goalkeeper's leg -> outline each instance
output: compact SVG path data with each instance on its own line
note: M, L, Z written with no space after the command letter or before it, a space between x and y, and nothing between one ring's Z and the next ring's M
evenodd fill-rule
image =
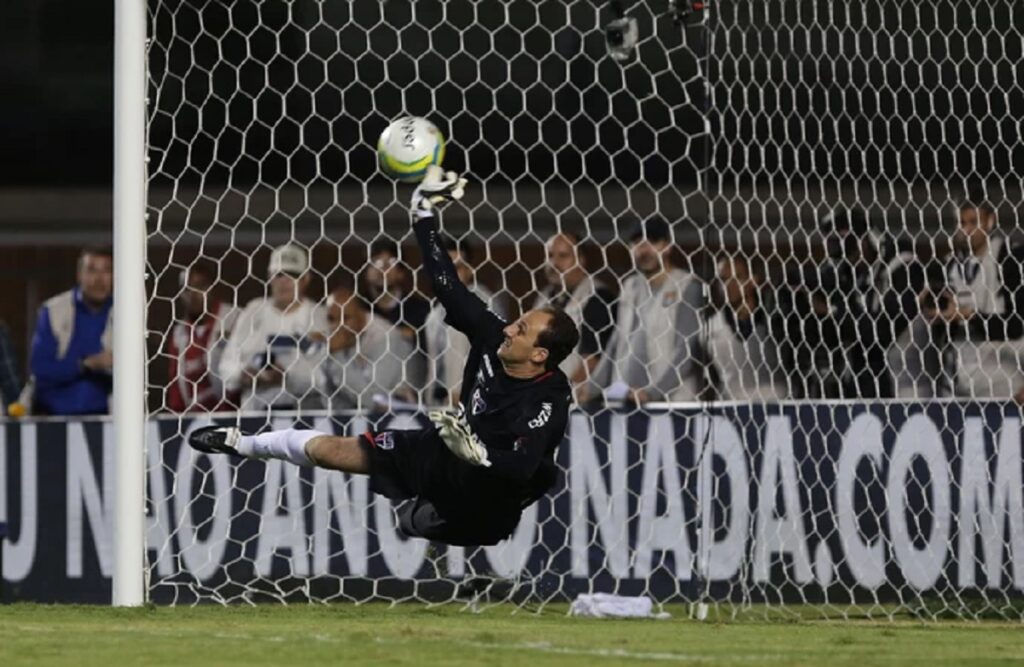
M369 447L361 438L336 436L312 430L288 429L267 432L256 435L244 435L238 428L210 426L198 429L189 436L189 444L197 450L209 453L221 453L259 460L280 459L305 467L318 467L352 473L368 474L370 470L370 458Z
M287 429L251 436L242 434L238 428L211 426L195 430L189 437L190 446L200 451L256 459L279 459L304 467L318 467L350 473L370 475L370 488L373 492L395 500L401 500L422 496L430 499L438 489L436 480L445 478L438 466L460 463L447 448L435 429L383 431L375 434L368 432L358 437L342 437L311 430Z

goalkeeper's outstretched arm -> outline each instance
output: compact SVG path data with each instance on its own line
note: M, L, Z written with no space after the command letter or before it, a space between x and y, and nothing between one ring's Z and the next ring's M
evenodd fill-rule
M437 208L447 202L461 198L465 182L452 172L442 175L438 167L436 171L429 171L423 182L415 191L412 204L413 226L422 254L425 268L430 278L436 298L440 300L446 311L446 322L472 339L476 336L497 326L504 327L506 323L488 308L487 304L474 294L459 280L454 264L442 244L436 214Z

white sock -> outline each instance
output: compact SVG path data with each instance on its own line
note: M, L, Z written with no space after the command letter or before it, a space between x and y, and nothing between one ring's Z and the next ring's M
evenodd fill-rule
M250 458L263 459L274 458L288 461L296 465L307 467L315 466L306 453L305 446L313 438L327 434L313 430L286 429L286 430L265 432L254 436L242 436L239 442L238 451L243 455Z

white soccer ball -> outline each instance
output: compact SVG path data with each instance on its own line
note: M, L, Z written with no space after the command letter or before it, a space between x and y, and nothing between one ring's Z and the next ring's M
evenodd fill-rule
M386 174L403 182L418 182L422 180L428 166L435 164L441 166L445 153L445 144L443 135L433 123L421 117L405 116L394 121L382 132L377 145L379 166Z

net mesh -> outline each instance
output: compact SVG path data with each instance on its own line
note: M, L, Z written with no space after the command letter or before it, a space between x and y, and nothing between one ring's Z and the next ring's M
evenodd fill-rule
M978 3L719 2L684 16L659 1L625 4L639 39L621 60L609 56L605 27L618 17L615 7L593 2L164 2L150 2L149 95L149 572L151 598L167 602L289 600L504 600L542 604L593 591L651 595L657 602L704 601L734 615L750 608L783 613L811 604L826 615L1019 616L1024 560L1019 413L1010 400L1020 387L1016 203L1021 196L1018 118L1024 105L1016 64L1022 55L1023 10L1008 0ZM450 140L446 165L472 180L465 204L446 212L443 223L480 295L509 317L544 301L566 306L592 330L592 368L558 457L565 477L549 496L527 510L513 538L493 548L453 548L400 536L392 503L371 493L365 478L197 455L182 442L192 429L216 421L255 430L300 424L339 434L424 425L419 407L449 403L464 342L432 313L407 217L408 189L378 174L374 146L381 129L403 113L429 117ZM666 220L670 248L662 254L654 219ZM641 405L616 402L628 386L643 391ZM273 305L297 289L305 301L282 311ZM641 220L649 243L632 235Z

